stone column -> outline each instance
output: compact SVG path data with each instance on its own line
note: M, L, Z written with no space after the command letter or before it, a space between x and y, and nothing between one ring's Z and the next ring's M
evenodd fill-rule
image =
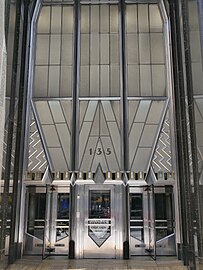
M4 15L5 9L5 0L1 1L0 2L0 178L1 180L2 168L3 146L4 132L5 110L5 99L6 81L6 55L5 36L5 32L4 25L5 13ZM0 185L0 192L2 192L1 187Z

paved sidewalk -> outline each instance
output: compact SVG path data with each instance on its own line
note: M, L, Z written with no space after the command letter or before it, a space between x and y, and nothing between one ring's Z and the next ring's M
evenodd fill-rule
M185 270L188 268L184 266L183 267L182 262L173 257L169 257L165 258L166 257L159 258L155 261L148 257L136 257L132 259L128 260L100 259L92 259L70 260L63 257L50 257L44 260L39 257L29 257L27 256L7 268L9 270L43 270L65 270L69 269L76 270L76 269L80 270L84 270L88 269L93 270L99 270L103 269L108 270L119 269L119 270L123 269L124 270L129 269L134 270L132 269L145 270Z

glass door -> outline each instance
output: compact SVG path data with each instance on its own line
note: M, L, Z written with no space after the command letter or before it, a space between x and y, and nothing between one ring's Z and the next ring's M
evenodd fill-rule
M155 238L156 240L155 231L154 208L154 194L153 187L146 186L144 187L130 187L130 197L129 195L130 201L130 252L131 256L138 255L148 255L156 257L156 253Z
M26 239L25 243L24 254L33 254L42 255L43 258L50 255L61 254L68 255L69 235L69 187L62 187L47 185L47 187L29 187L27 194L27 205L25 237Z

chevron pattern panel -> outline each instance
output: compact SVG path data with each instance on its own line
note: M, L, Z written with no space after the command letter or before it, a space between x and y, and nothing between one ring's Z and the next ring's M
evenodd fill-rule
M155 172L161 171L164 172L171 172L172 170L171 148L171 143L170 128L170 124L169 113L167 112L162 128L160 134L157 145L156 150L155 150L152 162L152 165Z
M6 171L5 170L6 155L7 147L7 143L8 129L8 125L7 123L4 130L4 134L3 151L3 157L2 168L2 172ZM11 176L14 170L14 164L15 150L16 134L16 127L17 129L16 120L15 118L14 123L13 140L12 146L11 163Z
M54 169L56 171L67 171L70 169L71 159L71 143L72 109L72 100L47 100L45 101L36 101L34 102L37 114L36 116L41 127L42 133L45 143L44 147L46 147L48 153Z
M95 172L99 163L103 171L118 171L120 168L120 101L110 100L112 101L102 100L92 100L88 101L82 100L84 101L80 101L80 124L79 147L79 170L84 171L90 171Z
M162 123L162 118L166 104L166 100L153 100L148 99L148 100L128 100L129 114L129 169L132 171L147 171L151 162L153 147L156 142L158 136L159 128Z
M39 172L38 171L44 172L47 166L47 162L43 148L41 141L36 123L33 117L32 118L30 125L30 129L29 146L28 165L27 171Z

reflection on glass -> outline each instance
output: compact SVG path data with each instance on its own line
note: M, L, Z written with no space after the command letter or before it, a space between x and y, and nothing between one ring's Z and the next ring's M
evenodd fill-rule
M130 194L130 235L133 237L142 241L144 240L143 221L143 199L142 194Z
M45 216L46 198L46 194L44 193L31 194L30 192L29 196L28 213L27 232L36 237L42 240L43 238L44 224Z
M162 193L158 194L155 194L155 210L156 230L156 241L157 241L173 233L174 231L174 219L173 215L172 198L172 193Z
M130 194L130 219L137 220L142 220L143 218L143 213L142 198L142 194Z
M57 205L57 221L56 240L58 241L65 237L67 237L69 234L69 194L65 193L60 193L58 194Z
M111 216L110 196L110 191L90 191L89 202L89 218L110 218Z

